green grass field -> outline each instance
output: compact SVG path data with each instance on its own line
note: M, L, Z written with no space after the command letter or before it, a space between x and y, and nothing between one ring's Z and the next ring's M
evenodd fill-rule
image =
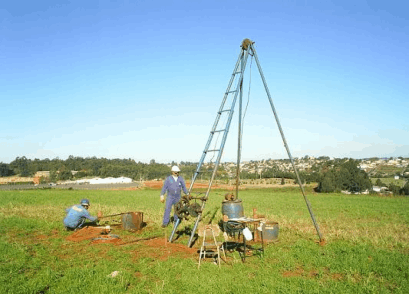
M409 197L396 197L392 198L373 196L333 194L307 194L326 243L323 247L317 244L318 238L301 193L297 189L282 188L240 191L245 214L251 216L253 207L269 219L277 221L280 226L279 241L266 246L264 258L258 255L248 257L246 263L242 263L238 252L228 252L228 262L222 264L220 269L208 259L197 269L198 254L184 255L171 255L167 258L158 258L160 254L142 242L119 246L111 244L99 244L91 245L89 241L71 242L64 239L73 233L63 230L64 208L77 203L82 198L89 198L91 202L90 212L94 215L101 209L105 215L130 211L142 211L147 225L139 234L118 230L111 232L129 240L158 235L170 234L171 226L164 230L160 228L164 205L159 203L159 190L115 191L43 190L21 191L0 191L0 293L409 293ZM210 215L215 214L215 224L221 219L221 203L225 191L214 190L211 194L206 208L205 221L210 221ZM189 236L182 236L175 243L186 245ZM184 221L180 227L192 226L193 221ZM113 278L107 276L114 271L119 271L119 275Z
M388 186L391 184L398 185L396 186L403 187L405 185L406 181L406 179L402 179L402 178L396 180L392 177L390 178L371 178L372 183L375 185L377 180L380 179L382 182Z

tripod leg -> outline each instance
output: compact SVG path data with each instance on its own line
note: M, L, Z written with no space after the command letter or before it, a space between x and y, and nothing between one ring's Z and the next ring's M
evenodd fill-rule
M188 243L188 247L191 247L194 236L198 226L199 220L200 222L201 214L199 214L196 220L194 227L192 231L191 236Z
M180 224L181 220L182 219L178 218L174 225L172 232L169 239L170 244L173 240L174 235L179 224Z

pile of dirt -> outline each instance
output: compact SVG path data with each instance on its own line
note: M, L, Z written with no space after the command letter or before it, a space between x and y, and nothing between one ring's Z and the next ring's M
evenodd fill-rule
M66 238L66 240L70 241L79 242L84 240L88 240L96 238L107 234L107 232L105 228L91 227L86 227L74 232L74 233Z

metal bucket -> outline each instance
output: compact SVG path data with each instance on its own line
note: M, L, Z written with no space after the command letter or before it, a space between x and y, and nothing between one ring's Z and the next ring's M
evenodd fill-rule
M142 228L143 224L143 213L141 212L128 212L130 213L123 214L122 217L122 228L125 230L138 230Z
M279 230L279 226L277 222L269 221L265 223L263 227L263 240L266 242L272 242L277 240L278 238Z
M239 218L244 217L244 212L242 204L242 201L239 199L237 199L232 201L230 200L226 200L222 202L222 215L223 215L224 220L226 215L228 219L236 218Z

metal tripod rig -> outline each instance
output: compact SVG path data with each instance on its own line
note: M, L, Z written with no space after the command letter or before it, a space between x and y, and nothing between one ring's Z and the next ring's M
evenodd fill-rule
M241 153L242 113L242 91L243 77L249 55L254 57L273 112L285 147L295 173L302 193L314 225L321 242L323 238L320 232L309 202L306 197L304 188L302 184L287 143L280 123L275 108L254 47L254 43L249 39L244 39L241 45L241 50L225 93L207 142L196 170L192 178L189 190L189 194L192 192L193 186L197 178L200 174L207 173L211 174L207 189L204 196L200 198L202 202L200 209L196 209L197 213L197 217L187 247L191 247L194 236L201 218L214 180L218 169L229 130L237 100L239 100L239 119L237 165L236 190L236 199L238 196ZM176 230L181 221L180 217L175 223L168 242L172 242ZM217 155L216 159L213 164L206 166L204 164L206 157L212 155L212 159ZM218 144L218 137L222 134L222 140ZM223 117L226 121L224 125L221 122ZM214 147L211 147L213 141L215 141ZM217 139L214 140L216 134Z

